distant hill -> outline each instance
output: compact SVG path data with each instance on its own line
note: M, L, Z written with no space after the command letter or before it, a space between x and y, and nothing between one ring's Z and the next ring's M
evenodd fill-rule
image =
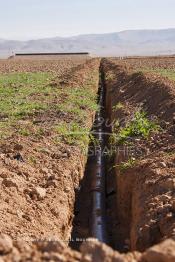
M115 56L138 55L154 55L175 54L175 29L164 29L162 30L132 30L124 31L116 33L100 34L96 34L82 35L71 37L60 37L39 39L37 40L21 41L0 39L0 57L10 56L12 52L16 53L17 52L74 52L89 51L92 55L109 56Z

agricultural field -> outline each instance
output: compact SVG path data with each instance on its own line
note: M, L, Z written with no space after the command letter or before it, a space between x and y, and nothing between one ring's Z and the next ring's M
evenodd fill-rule
M63 59L65 58L58 60L41 60L33 59L28 60L20 59L16 59L0 60L0 73L3 74L19 72L19 73L23 73L29 72L34 73L45 72L43 73L49 72L54 75L58 76L68 70L83 63L89 59L87 58L76 58L76 57L73 59Z
M4 60L0 61L0 234L0 260L5 261L105 261L138 262L174 261L173 252L175 245L175 180L175 58L171 57L156 58L132 58L120 60L116 58L75 59L55 61L30 61ZM89 160L88 149L89 145L98 146L98 142L91 131L95 124L96 115L103 108L105 120L104 129L107 134L105 138L105 145L108 149L105 153L106 193L107 230L109 237L109 246L97 240L85 241L91 236L89 229L91 210L89 206L92 188L88 184L91 177L87 165ZM80 245L73 250L73 246L70 240L73 232L80 237ZM104 107L99 105L99 88L102 84L105 89ZM86 177L88 183L80 184ZM80 201L77 205L77 196Z
M157 77L161 76L166 78L166 77L170 79L171 80L175 80L175 57L166 57L162 58L157 57L153 58L149 57L151 58L132 58L121 60L120 63L121 65L125 65L131 69L135 70L136 71L149 72L153 73ZM115 61L115 59L112 60Z

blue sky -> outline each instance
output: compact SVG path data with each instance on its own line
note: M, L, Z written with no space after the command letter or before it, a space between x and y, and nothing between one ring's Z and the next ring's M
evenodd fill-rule
M114 32L129 29L148 29L171 28L175 28L175 0L0 0L0 38L17 39L23 39L49 37L60 36L67 36L80 34Z

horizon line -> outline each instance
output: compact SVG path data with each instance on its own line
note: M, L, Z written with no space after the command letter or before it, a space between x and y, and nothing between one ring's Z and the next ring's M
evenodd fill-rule
M36 38L38 37L33 37L27 38L24 36L20 36L16 38L11 37L5 38L0 36L0 42L1 40L8 41L16 41L23 42L40 40L47 39L59 38L64 39L77 37L81 36L98 35L118 34L123 32L132 31L156 31L171 30L175 30L175 27L170 27L166 28L161 28L157 29L155 28L135 29L126 29L118 31L99 33L84 33L86 34L81 33L77 34L62 36L57 35L53 36L43 36Z

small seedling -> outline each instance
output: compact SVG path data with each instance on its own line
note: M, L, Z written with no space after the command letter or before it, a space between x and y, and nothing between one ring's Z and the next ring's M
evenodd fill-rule
M29 130L25 128L23 128L19 130L19 134L23 136L29 136L31 134Z
M121 171L128 170L126 169L131 168L135 166L136 164L136 159L134 158L130 158L128 161L124 162L122 162L119 166L119 168Z
M118 103L114 106L113 105L112 109L114 113L116 111L124 108L124 105L120 102Z

